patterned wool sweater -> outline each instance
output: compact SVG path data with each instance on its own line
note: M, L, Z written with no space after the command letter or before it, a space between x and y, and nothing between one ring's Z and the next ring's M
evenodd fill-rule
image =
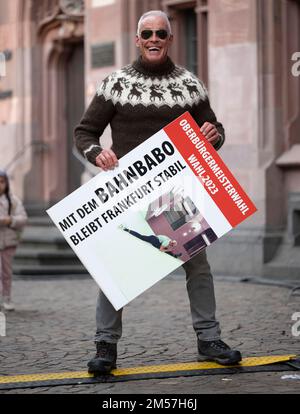
M224 130L211 109L206 89L202 82L191 73L185 69L176 65L168 58L166 62L158 67L150 67L140 59L113 73L105 78L74 132L75 143L80 153L92 163L95 164L95 159L102 149L99 143L99 138L109 123L111 127L112 137L112 149L116 154L120 158L186 111L190 112L200 127L207 121L217 126L220 137L215 146L216 150L220 148L224 141Z

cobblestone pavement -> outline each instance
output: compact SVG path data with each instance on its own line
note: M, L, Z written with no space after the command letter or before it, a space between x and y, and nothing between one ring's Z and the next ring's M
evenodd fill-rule
M16 311L7 314L7 337L0 337L0 375L8 375L86 370L86 362L94 355L93 337L95 328L95 306L98 286L90 278L67 280L18 280L14 282L13 289ZM122 367L195 361L197 356L195 335L191 323L188 300L183 277L171 276L157 284L127 306L124 313L124 333L119 345L118 367ZM300 296L290 296L290 290L283 287L215 280L218 311L217 315L221 323L224 340L232 346L240 349L245 356L281 355L300 352L300 336L296 337L291 334L292 321L291 317L294 312L300 312ZM2 394L23 393L35 394L46 393L97 393L102 394L115 393L119 394L136 393L180 393L298 393L300 389L300 380L285 380L280 377L288 372L276 372L274 373L253 373L229 375L213 375L201 377L184 377L164 379L133 381L108 384L61 386L1 391Z

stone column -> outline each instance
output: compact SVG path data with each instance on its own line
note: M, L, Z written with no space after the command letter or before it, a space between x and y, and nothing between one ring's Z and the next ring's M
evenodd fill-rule
M277 86L280 81L280 73L276 52L279 40L278 1L269 0L210 0L209 53L210 82L209 87L212 106L220 120L224 125L226 133L226 142L220 153L223 158L242 186L257 206L258 212L224 237L209 249L213 269L222 274L262 275L264 263L272 258L281 240L283 222L282 199L282 176L275 163L277 145L281 127L281 104Z

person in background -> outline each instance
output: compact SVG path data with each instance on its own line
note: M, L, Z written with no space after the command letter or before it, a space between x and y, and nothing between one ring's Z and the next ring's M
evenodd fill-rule
M9 311L14 310L14 305L11 300L12 274L12 260L19 242L19 235L27 221L27 215L22 203L15 195L11 194L9 186L9 180L6 172L0 170L0 304L2 304L4 310Z

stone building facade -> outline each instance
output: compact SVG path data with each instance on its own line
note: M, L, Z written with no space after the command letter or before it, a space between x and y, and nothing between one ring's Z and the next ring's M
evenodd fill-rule
M138 55L134 40L138 16L150 9L163 9L170 17L175 38L171 53L173 60L194 72L207 84L212 105L226 132L226 142L220 154L259 209L257 213L209 249L213 269L218 273L229 274L300 276L300 19L300 0L9 0L0 0L0 167L8 170L14 191L22 198L31 216L43 216L47 207L62 198L95 172L92 166L85 164L72 147L72 130L94 94L98 83L110 72L132 61ZM110 138L108 129L101 140L104 146L109 146Z

